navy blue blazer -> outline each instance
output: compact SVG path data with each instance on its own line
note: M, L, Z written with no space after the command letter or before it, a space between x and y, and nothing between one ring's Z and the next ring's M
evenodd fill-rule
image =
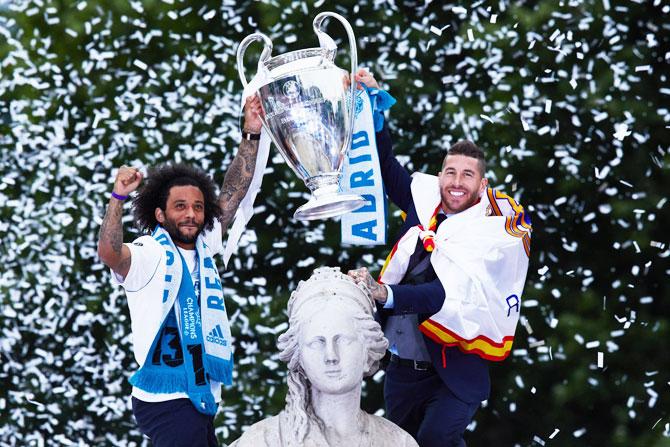
M423 335L425 343L435 369L448 388L460 399L466 402L477 402L488 399L490 389L489 366L487 361L475 354L465 354L456 347L444 347ZM420 223L411 194L410 186L412 178L406 169L400 165L393 154L391 137L386 126L376 134L377 146L384 185L389 199L407 214L405 221L395 239L396 242L410 228ZM438 278L432 281L416 285L390 285L394 299L394 309L384 309L380 307L380 317L383 326L388 315L409 314L418 314L419 321L425 320L440 310L445 298L444 288ZM423 250L419 243L416 250Z

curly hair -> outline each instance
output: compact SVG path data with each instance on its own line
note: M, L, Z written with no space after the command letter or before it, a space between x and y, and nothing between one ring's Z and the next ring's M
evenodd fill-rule
M147 176L132 203L133 212L135 223L141 231L151 231L159 224L155 217L155 209L159 208L165 211L170 189L175 186L194 186L200 189L204 197L205 209L204 229L210 230L213 228L214 220L220 218L222 211L218 203L218 198L216 192L216 187L210 176L201 169L180 163L174 164L164 164L149 168Z

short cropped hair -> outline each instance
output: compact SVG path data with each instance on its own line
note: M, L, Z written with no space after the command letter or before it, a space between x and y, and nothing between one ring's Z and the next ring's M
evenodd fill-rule
M461 155L477 159L478 161L478 165L481 176L484 177L486 170L486 160L484 151L474 143L468 140L460 140L450 147L443 161L442 168L444 168L448 155Z
M194 186L200 189L204 197L205 207L204 229L210 230L213 228L214 220L220 218L222 211L218 203L218 198L216 192L216 187L212 179L201 169L181 163L163 164L149 169L147 175L140 188L137 195L133 200L133 212L135 223L141 231L151 232L158 224L155 215L155 208L165 211L170 189L176 186Z

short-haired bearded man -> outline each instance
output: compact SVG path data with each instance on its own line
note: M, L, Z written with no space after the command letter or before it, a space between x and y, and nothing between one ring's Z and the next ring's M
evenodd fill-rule
M140 431L151 439L153 446L218 447L213 422L221 396L221 384L231 384L233 363L230 328L223 297L223 290L214 257L223 251L222 239L250 185L254 173L261 128L259 98L247 97L244 109L243 140L227 171L219 195L211 178L201 169L181 164L167 164L149 168L146 180L138 168L124 166L119 169L99 235L98 256L112 271L113 282L125 288L130 312L134 354L139 367L130 380L132 386L132 409ZM123 201L138 188L132 204L135 225L146 234L129 243L123 243Z
M389 341L389 364L386 370L384 396L388 418L413 436L421 447L465 447L463 435L481 402L490 396L489 362L504 360L510 353L528 265L531 227L527 214L512 198L487 186L485 153L474 142L461 140L449 148L437 176L420 173L410 174L394 157L389 130L385 127L376 135L382 178L388 196L405 214L405 220L377 282L364 267L348 272L356 281L366 285L377 303L384 333ZM368 72L360 71L355 78L369 87L378 88L375 80Z

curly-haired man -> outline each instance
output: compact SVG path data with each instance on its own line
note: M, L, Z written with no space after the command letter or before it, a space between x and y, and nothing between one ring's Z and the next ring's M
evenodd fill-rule
M222 238L252 180L258 150L261 106L257 97L249 97L245 103L243 137L238 151L227 172L219 196L212 180L200 169L180 164L168 164L149 169L146 181L138 169L124 166L119 169L99 235L98 252L100 258L113 272L113 280L125 288L130 312L134 354L140 369L131 377L133 414L141 431L151 439L154 446L218 446L212 422L221 398L221 383L230 384L233 364L230 331L219 275L212 256L223 251ZM141 230L151 232L130 243L123 244L122 214L124 200L142 184L132 204L135 222Z

